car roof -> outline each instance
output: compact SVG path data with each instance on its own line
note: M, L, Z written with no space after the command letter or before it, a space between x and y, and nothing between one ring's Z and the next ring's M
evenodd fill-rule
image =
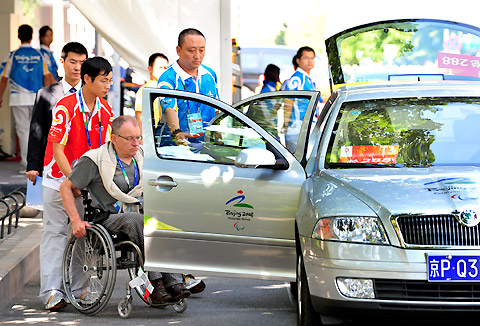
M363 84L349 85L341 87L336 92L347 101L395 98L422 97L480 97L480 82L464 81L420 81L418 82L384 82Z

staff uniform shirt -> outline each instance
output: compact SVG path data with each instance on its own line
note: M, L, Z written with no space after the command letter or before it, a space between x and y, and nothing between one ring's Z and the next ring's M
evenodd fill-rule
M217 84L217 78L215 72L210 68L203 65L199 66L196 80L186 72L175 62L160 76L158 83L158 88L180 90L185 90L190 92L197 93L219 99L219 94ZM163 98L161 101L162 115L166 108L172 108L178 113L180 129L187 132L188 128L187 115L200 112L204 129L215 115L215 110L210 106L204 104L194 105L188 101L174 98ZM195 108L190 108L195 105Z
M278 84L272 81L264 81L264 84L260 92L261 93L273 92L278 90L277 85Z
M143 90L145 87L150 88L157 88L157 81L153 79L149 79L144 85L140 87L136 94L135 99L135 112L142 112L142 102ZM158 100L155 100L153 104L153 108L154 114L155 125L157 125L161 118L161 115L159 107Z
M297 90L316 91L317 87L315 83L310 76L302 68L298 68L295 72L290 78L286 80L282 86L282 90L288 91L289 90ZM308 100L296 100L293 107L292 114L290 120L291 122L295 121L303 121L308 104Z
M48 137L48 142L44 160L43 185L52 189L58 190L65 177L61 171L53 155L53 143L57 143L65 145L64 152L70 165L74 165L81 156L90 149L97 148L102 144L110 140L111 134L111 126L113 119L113 112L111 107L105 100L97 98L94 110L92 114L85 104L85 100L82 98L84 105L85 115L90 115L87 125L91 143L91 148L88 143L84 121L79 99L81 92L77 92L61 99L56 105L52 111L52 125ZM99 132L100 126L98 117L101 116L101 136ZM100 115L99 115L98 104L100 104Z
M16 50L11 52L6 60L4 68L2 72L2 77L9 78L11 86L10 102L10 106L16 106L33 105L35 101L36 92L43 87L44 77L48 72L48 68L41 53L37 50L32 48L30 44L23 44Z
M59 80L58 73L58 66L55 59L53 55L53 51L48 47L42 44L41 43L40 49L40 53L41 53L50 73L53 75L57 82Z

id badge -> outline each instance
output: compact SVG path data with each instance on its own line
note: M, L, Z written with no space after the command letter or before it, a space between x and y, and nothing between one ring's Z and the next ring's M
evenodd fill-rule
M189 132L192 136L193 137L200 137L204 135L203 126L202 120L200 111L196 113L188 114L187 113L187 117Z

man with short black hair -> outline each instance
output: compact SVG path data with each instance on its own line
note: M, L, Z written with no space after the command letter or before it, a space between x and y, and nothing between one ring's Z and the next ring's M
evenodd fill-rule
M35 95L39 89L52 83L51 75L41 53L37 50L31 47L33 31L32 27L28 25L21 25L18 29L18 37L22 43L17 50L11 52L5 63L0 83L0 108L2 105L3 99L3 95L9 81L11 85L10 96L10 105L15 124L16 133L18 137L20 145L21 167L20 172L25 173L27 161L27 153L29 133L29 123L31 119Z
M37 176L41 176L43 171L45 151L46 150L48 134L52 123L52 109L59 100L65 96L80 90L81 86L80 73L82 63L88 58L88 53L85 47L81 44L77 42L69 42L63 47L60 61L64 68L65 76L60 82L40 89L37 93L31 119L28 145L27 164L26 174L29 180L34 184Z
M83 82L83 86L78 92L64 97L58 102L53 110L52 124L50 129L44 162L43 193L44 214L43 221L43 231L41 247L41 284L40 297L45 304L45 308L51 311L59 310L67 305L62 284L62 259L66 244L66 239L68 216L62 206L62 202L59 190L61 184L72 171L72 167L84 153L91 149L98 148L103 144L110 140L113 112L107 101L103 99L107 94L112 83L112 68L108 61L101 57L94 57L86 60L81 66L81 78ZM82 210L80 190L76 189L78 209Z
M195 28L187 28L179 34L176 50L179 59L169 67L162 75L159 79L158 87L166 89L184 90L190 92L197 93L219 99L219 94L217 86L217 78L215 72L210 68L202 64L205 54L206 40L203 34ZM215 115L215 110L211 106L203 104L198 104L192 101L178 100L171 98L163 98L161 102L162 109L162 113L165 117L166 122L173 139L180 142L187 140L192 143L202 141L204 137L195 135L191 129L195 129L204 128ZM195 126L188 123L195 120Z
M136 119L140 127L141 134L143 134L142 123L142 100L143 90L145 87L150 88L156 88L158 81L159 77L165 72L169 65L169 61L167 57L162 53L155 53L149 56L148 63L148 70L150 74L149 80L138 90L136 94L135 105L135 109ZM153 111L154 109L154 118L155 126L157 126L161 118L161 113L159 107L158 101L155 101Z

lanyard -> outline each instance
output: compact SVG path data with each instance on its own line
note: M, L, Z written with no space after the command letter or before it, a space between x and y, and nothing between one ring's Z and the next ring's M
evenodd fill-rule
M128 177L124 167L117 154L115 150L115 153L116 159L122 171L122 173L127 184L129 190L133 189L132 188L130 185ZM137 186L138 182L138 172L136 160L132 157L132 158L134 165L134 185L133 187Z
M195 83L196 89L196 93L200 93L198 80L192 78L194 77L191 77L193 82ZM195 113L201 112L200 111L200 105L198 102L194 102L197 104L192 108L195 108ZM186 102L187 108L187 114L190 114L190 100L183 100ZM185 91L188 91L186 87L186 85L182 78L180 76L180 79L184 88Z
M90 136L88 130L88 116L86 115L84 107L82 90L80 90L78 95L81 109L83 117L86 134L88 143L90 150L92 147ZM102 144L102 132L101 119L101 115L100 100L96 99L98 115L99 132L100 142L100 147ZM93 116L93 111L92 113L92 118Z

